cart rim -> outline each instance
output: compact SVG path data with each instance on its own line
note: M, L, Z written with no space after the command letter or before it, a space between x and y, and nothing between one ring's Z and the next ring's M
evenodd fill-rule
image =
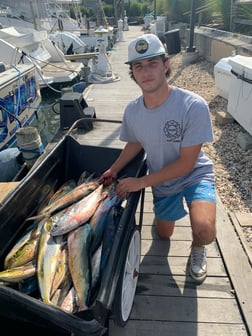
M122 317L124 321L127 321L131 311L134 299L138 278L140 265L141 249L141 239L139 230L135 230L132 236L128 250L127 256L124 269L124 274L122 290L122 295L121 306Z

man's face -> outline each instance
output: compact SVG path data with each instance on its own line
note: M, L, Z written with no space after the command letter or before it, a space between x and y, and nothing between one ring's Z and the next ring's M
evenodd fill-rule
M154 91L160 87L166 79L166 73L169 66L168 61L164 62L160 56L155 56L157 57L148 58L132 62L132 69L133 75L137 83L143 91L149 92Z

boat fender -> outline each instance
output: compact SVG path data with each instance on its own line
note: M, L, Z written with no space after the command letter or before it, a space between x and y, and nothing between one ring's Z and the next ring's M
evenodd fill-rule
M8 148L4 150L0 151L0 172L1 170L0 178L0 182L11 182L13 179L15 177L22 167L23 163L22 154L19 150L19 149L15 147L13 148Z
M34 127L22 127L24 128L19 128L16 132L17 143L19 148L23 155L24 160L26 163L28 168L31 168L40 155L44 153L44 147L37 129Z

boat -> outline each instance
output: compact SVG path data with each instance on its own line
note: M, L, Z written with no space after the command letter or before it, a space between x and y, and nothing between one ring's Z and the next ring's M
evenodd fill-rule
M40 88L46 87L52 84L59 84L64 87L74 80L81 77L84 66L82 62L72 62L65 59L64 54L48 37L48 34L46 30L38 31L33 29L23 28L8 27L0 29L0 37L1 61L7 65L24 63L25 64L35 64L38 74Z
M49 38L54 41L61 50L67 55L71 48L71 53L78 54L88 52L92 52L95 48L98 42L99 38L95 30L100 26L105 26L108 30L108 35L106 38L107 47L111 49L115 41L114 28L109 25L103 9L101 0L89 1L85 5L88 9L93 12L96 17L95 22L83 17L80 10L80 6L81 1L76 0L52 1L31 1L23 0L21 5L16 7L16 2L9 0L9 6L0 6L0 23L4 29L12 26L19 29L23 27L39 31L43 30L47 31ZM74 12L75 19L70 17L70 10Z
M18 3L14 0L8 0L8 6L0 3L0 24L4 27L9 27L9 26L33 28L37 30L45 30L49 31L62 30L72 31L79 30L82 25L82 18L79 7L78 1L63 1L46 1L36 0L32 1L28 0L24 0ZM76 19L71 18L69 12L70 12L69 5L74 12Z
M81 19L81 15L78 11L78 4L74 4L75 16L81 20L74 22L77 24L70 26L65 24L65 18L71 19L55 1L52 3L43 1L39 4L32 3L33 8L34 18L34 27L41 29L41 22L48 22L48 26L42 30L23 28L26 34L22 31L22 27L10 26L0 29L0 38L15 46L38 62L42 70L39 75L44 77L40 82L41 88L49 84L53 72L62 67L58 66L50 69L48 64L56 60L61 62L64 58L65 64L77 67L77 63L83 65L82 77L91 83L98 82L108 82L118 80L117 76L113 75L107 56L100 52L101 47L106 49L106 52L111 51L116 41L116 36L114 28L108 25L102 5L102 2L99 0L94 3L92 2L87 6L96 12L97 22L91 22L90 20L84 24ZM53 58L44 58L45 51L41 50L42 48L49 49L49 53L53 53ZM20 53L18 58L24 60L27 55ZM67 81L65 78L57 81L55 77L53 81L55 83ZM35 22L40 17L40 25ZM91 77L87 77L91 67ZM58 70L58 75L63 75L62 71ZM39 52L43 54L43 58L39 56ZM37 46L40 41L40 51ZM12 55L18 50L12 50ZM100 24L96 30L96 23ZM30 3L25 5L30 7ZM66 1L65 5L70 2ZM9 20L11 15L8 15ZM57 18L57 23L54 22Z
M74 33L67 31L59 31L61 32L52 33L47 36L57 45L57 47L65 54L63 55L76 54L85 53L89 51L88 49L88 45L83 41Z
M23 64L13 65L8 68L2 63L0 63L0 151L15 146L16 140L16 133L18 129L31 125L31 124L36 117L39 111L41 102L41 95L36 68L35 64Z

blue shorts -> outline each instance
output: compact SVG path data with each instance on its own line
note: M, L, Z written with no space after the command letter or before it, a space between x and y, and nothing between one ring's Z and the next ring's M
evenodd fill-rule
M200 182L196 184L186 188L181 192L175 195L170 196L160 197L154 196L153 200L154 208L153 208L156 218L162 221L175 221L180 219L189 213L185 210L184 201L183 203L184 197L188 207L193 201L202 200L216 203L216 197L215 184L212 182Z

